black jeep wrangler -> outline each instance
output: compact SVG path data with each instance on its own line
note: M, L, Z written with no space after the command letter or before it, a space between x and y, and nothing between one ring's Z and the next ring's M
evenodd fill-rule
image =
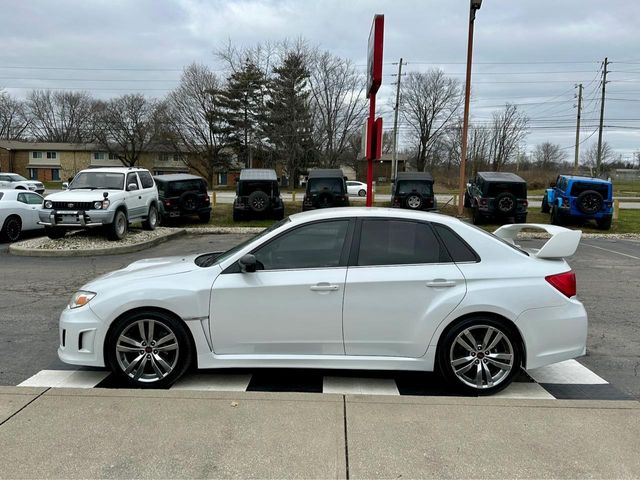
M233 221L239 221L251 218L271 218L279 220L284 218L284 204L280 196L277 176L275 170L271 169L242 169L236 187L236 196L233 206Z
M341 169L313 169L309 171L302 209L304 211L321 208L342 207L349 206L349 200L345 177Z
M398 172L396 180L392 186L391 197L391 207L402 208L416 210L435 210L437 206L433 190L434 178L429 172Z
M515 223L526 223L528 202L527 197L527 185L525 180L513 173L499 172L478 172L475 178L468 183L464 198L464 206L473 210L473 224L480 224L490 218L503 222L508 218L513 218Z
M207 189L207 183L205 179L198 176L187 174L168 174L162 175L154 176L158 191L159 199L159 212L162 220L166 222L169 219L188 216L197 215L202 223L208 223L211 218L211 204Z

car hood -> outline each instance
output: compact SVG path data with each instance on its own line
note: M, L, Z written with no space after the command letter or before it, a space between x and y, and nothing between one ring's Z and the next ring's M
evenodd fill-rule
M76 190L67 190L51 194L46 196L47 200L63 202L86 202L100 200L103 198L103 192L109 192L109 198L113 198L116 194L121 194L123 190L111 190L103 189L97 190L80 189Z
M122 269L111 272L101 276L93 280L81 288L90 291L96 291L108 286L108 284L115 283L129 282L147 278L166 276L171 275L189 272L200 268L193 262L198 255L184 256L166 257L147 259L134 262Z

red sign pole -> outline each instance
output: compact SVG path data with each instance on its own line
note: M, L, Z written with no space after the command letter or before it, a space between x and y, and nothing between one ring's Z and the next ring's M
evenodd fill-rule
M383 43L384 21L384 15L375 15L373 20L372 27L370 32L368 50L368 85L367 92L370 103L369 116L367 122L366 144L367 170L367 191L366 206L371 208L373 196L373 161L377 158L382 146L377 144L379 135L377 135L375 129L379 126L375 121L376 94L381 84L382 80Z
M370 104L368 124L371 128L367 128L367 142L370 146L368 150L367 161L368 161L367 170L367 190L366 207L372 207L373 189L373 161L376 155L375 149L373 148L376 137L374 130L375 130L375 124L374 120L375 116L376 98L376 94L369 95Z

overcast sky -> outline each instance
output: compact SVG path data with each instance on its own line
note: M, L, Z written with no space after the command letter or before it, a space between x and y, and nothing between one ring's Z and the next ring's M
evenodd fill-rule
M384 79L379 95L379 112L388 128L393 120L389 99L399 57L408 62L404 71L424 70L436 66L464 81L469 0L23 0L0 0L0 87L22 98L30 88L85 89L102 98L138 90L149 96L161 96L177 84L182 67L196 61L220 68L212 52L230 41L247 47L261 41L303 37L311 43L365 66L368 33L374 13L385 14ZM574 83L584 83L583 149L597 139L597 133L587 139L597 127L602 62L606 56L611 60L605 116L605 140L627 159L640 147L640 1L631 0L485 0L477 16L475 33L472 119L479 122L490 118L491 112L508 101L520 104L531 119L531 132L527 140L529 147L546 140L562 145L571 158L575 134Z

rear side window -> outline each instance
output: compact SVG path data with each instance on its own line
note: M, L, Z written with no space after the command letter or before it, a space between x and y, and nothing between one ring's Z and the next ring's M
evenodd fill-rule
M152 188L154 185L153 179L149 172L143 171L138 172L138 173L142 186L143 189L150 188Z
M313 178L308 180L308 191L312 193L320 193L324 191L329 191L335 194L340 194L344 193L344 180L340 178Z
M360 238L360 243L357 266L420 264L451 262L450 258L439 242L431 227L426 223L398 220L371 219L373 220L363 220Z
M4 193L0 192L0 201L3 197Z
M476 262L480 261L480 258L474 250L460 237L448 227L434 222L432 225L443 242L452 260L457 263L466 262Z
M414 192L414 191L424 196L432 196L432 184L426 181L412 180L402 180L398 182L397 193L401 195L408 194Z

